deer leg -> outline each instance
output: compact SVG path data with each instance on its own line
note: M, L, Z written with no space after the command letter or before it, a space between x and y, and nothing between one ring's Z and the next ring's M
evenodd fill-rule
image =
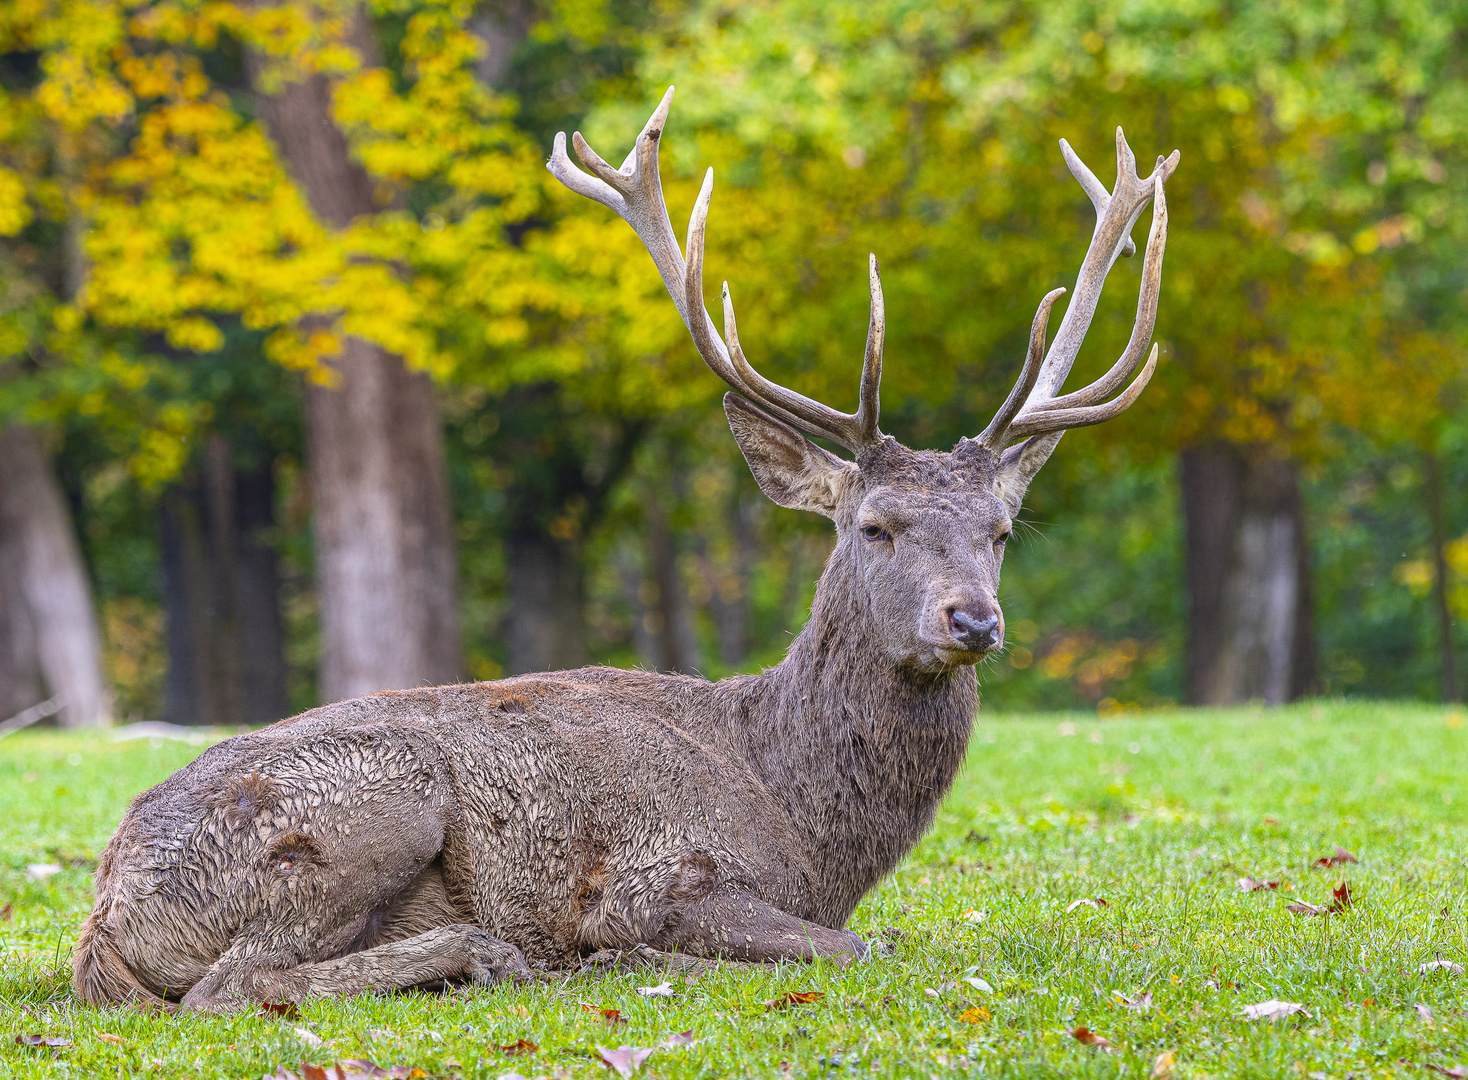
M304 964L281 970L253 958L224 956L183 1000L183 1006L209 1011L226 1011L268 1002L299 1001L312 996L345 996L372 990L404 989L421 983L444 979L469 978L482 985L508 979L520 981L533 977L519 948L494 938L481 928L457 923L330 960Z
M786 913L746 891L728 887L680 906L665 939L655 944L663 948L674 946L699 956L722 957L755 962L828 957L850 962L870 954L863 940L852 932L820 926Z

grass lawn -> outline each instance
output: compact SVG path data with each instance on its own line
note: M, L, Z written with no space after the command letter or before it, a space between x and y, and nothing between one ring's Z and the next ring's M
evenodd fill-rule
M1461 712L1412 705L1308 704L1279 710L1170 711L1105 721L1083 716L980 717L968 764L929 838L857 911L851 926L868 938L892 942L890 954L853 967L786 965L771 971L717 970L695 981L672 980L672 997L640 997L647 976L579 977L550 985L303 1002L301 1018L164 1016L80 1007L69 992L69 952L90 900L88 871L131 795L188 761L198 747L32 732L0 741L0 919L0 1003L4 1010L0 1073L12 1076L258 1077L281 1066L357 1057L461 1077L607 1076L596 1047L653 1047L670 1034L692 1030L694 1046L655 1049L639 1076L807 1075L1097 1077L1434 1077L1468 1061L1468 978L1432 961L1468 965L1468 731ZM1243 1007L1273 999L1303 1004L1305 1011L1277 1021L1245 1019ZM1291 902L1329 907L1342 880L1354 901L1344 913L1291 914ZM16 1045L21 1034L62 1035L71 1045L55 1051ZM766 1003L790 991L819 991L822 1000L770 1009ZM1360 862L1314 869L1340 845ZM1240 891L1242 877L1280 882L1278 890ZM499 1049L525 1038L540 1050L511 1057ZM32 881L27 864L64 865L64 870ZM1082 1026L1110 1043L1086 1045L1073 1034ZM609 1024L601 1009L618 1009L625 1022Z

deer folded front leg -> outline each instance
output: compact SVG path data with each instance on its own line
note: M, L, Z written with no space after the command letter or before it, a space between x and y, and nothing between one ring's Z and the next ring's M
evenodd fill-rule
M253 960L226 956L184 997L183 1006L208 1011L233 1011L260 1003L298 1001L317 996L347 996L368 991L389 991L444 979L468 978L483 984L509 979L523 981L534 977L519 949L472 925L459 924L440 928L330 960L276 970Z
M866 958L870 954L861 937L849 931L824 927L787 913L743 890L726 888L682 906L669 929L669 939L662 947L671 945L691 954L759 962L824 957L849 962Z

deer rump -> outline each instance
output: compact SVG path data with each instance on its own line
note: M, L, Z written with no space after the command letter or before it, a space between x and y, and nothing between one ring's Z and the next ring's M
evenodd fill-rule
M593 176L574 167L559 134L548 167L566 186L622 215L645 243L704 362L732 388L724 403L732 431L762 491L779 505L829 516L838 536L804 627L777 667L721 681L597 668L479 684L382 693L322 708L219 744L132 804L98 865L95 904L74 957L74 986L84 1000L218 1009L454 979L489 982L571 964L589 951L645 945L699 956L751 960L865 956L862 940L843 928L860 899L922 837L963 760L978 702L975 664L1004 645L1004 622L997 595L1005 546L1028 485L1067 429L1111 419L1135 402L1158 362L1152 341L1168 223L1163 184L1179 163L1176 151L1143 179L1118 128L1116 185L1109 193L1063 140L1063 157L1097 210L1097 224L1063 320L1047 351L1045 330L1062 288L1040 302L1020 377L986 429L945 452L910 450L878 429L885 310L876 259L868 260L871 316L856 412L845 414L764 379L742 354L727 283L722 338L702 305L703 242L713 183L710 169L694 208L683 255L669 222L657 170L657 151L674 94L670 87L620 170L607 165L576 134L574 148ZM1149 202L1154 206L1133 333L1123 353L1099 380L1062 395L1111 265L1135 249L1129 233ZM810 434L851 451L848 461L809 441Z

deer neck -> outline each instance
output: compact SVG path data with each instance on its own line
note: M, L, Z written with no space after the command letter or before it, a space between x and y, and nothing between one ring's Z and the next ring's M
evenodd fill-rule
M878 628L841 545L837 547L817 588L810 619L780 664L743 683L741 716L746 753L775 796L786 804L790 821L805 840L816 875L817 920L831 926L842 925L862 896L899 862L928 829L964 758L978 703L977 679L971 666L936 675L906 670L884 660Z

